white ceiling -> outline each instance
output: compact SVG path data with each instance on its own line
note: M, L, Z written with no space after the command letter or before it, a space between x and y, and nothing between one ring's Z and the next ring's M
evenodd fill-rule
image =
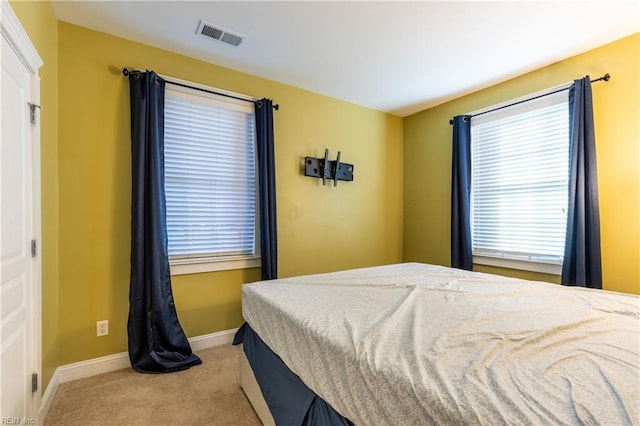
M640 4L639 0L561 1L421 1L355 1L349 2L327 1L67 1L53 0L53 10L60 20L179 53L233 69L400 116L406 116L462 95L530 71L640 31ZM200 19L247 37L239 47L233 47L195 34ZM145 68L143 63L126 65Z

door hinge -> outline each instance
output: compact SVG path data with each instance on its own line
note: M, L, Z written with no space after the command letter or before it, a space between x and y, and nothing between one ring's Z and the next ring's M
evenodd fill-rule
M32 124L36 124L37 120L36 112L36 108L40 109L43 108L39 105L31 103L28 103L28 104L30 108L30 120Z
M33 257L37 257L37 240L33 239L35 240L31 240L31 256Z
M38 375L37 373L33 373L32 376L31 385L32 383L32 392L36 392L38 389Z

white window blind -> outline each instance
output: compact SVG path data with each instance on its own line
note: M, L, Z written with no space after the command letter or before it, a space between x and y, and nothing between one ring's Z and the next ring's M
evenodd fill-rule
M201 262L258 257L256 246L256 181L254 127L254 113L252 104L193 90L167 85L165 96L165 184L169 254L172 264Z
M543 263L562 264L566 227L566 210L568 202L568 157L569 135L567 90L562 92L472 118L472 163L471 218L473 255Z

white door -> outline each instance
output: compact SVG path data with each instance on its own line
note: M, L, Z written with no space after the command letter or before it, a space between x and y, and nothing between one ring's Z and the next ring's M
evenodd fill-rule
M3 35L1 50L1 88L0 185L1 189L0 206L0 361L0 415L2 419L19 418L22 423L34 418L32 403L31 376L35 370L33 359L33 336L34 332L33 315L33 270L35 261L31 255L31 241L33 237L32 178L31 128L29 110L31 75Z

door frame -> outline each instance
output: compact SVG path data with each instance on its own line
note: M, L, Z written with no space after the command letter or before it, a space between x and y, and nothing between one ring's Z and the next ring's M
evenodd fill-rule
M31 125L31 150L32 156L31 163L32 185L32 238L37 241L37 255L33 263L32 278L32 339L32 372L37 374L38 380L38 390L32 394L32 418L39 424L43 423L38 419L42 393L42 328L41 249L42 245L41 226L41 168L40 145L40 108L35 108L36 123ZM40 84L39 69L43 64L42 60L7 0L0 0L0 36L4 37L13 48L30 74L31 103L40 107Z

